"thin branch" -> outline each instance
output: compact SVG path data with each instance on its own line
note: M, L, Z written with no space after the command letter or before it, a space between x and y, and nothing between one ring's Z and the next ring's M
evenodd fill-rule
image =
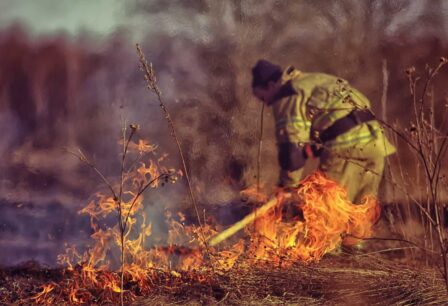
M123 222L122 202L124 179L124 169L125 161L129 144L131 140L137 129L137 125L131 125L131 131L127 140L125 142L126 136L126 124L123 128L123 151L121 163L120 174L120 183L119 198L117 202L118 216L119 225L120 229L121 251L121 284L120 297L121 305L124 305L124 281L125 259L125 238L126 240L125 234L126 226Z
M448 147L448 138L444 138L444 140L443 140L436 157L434 170L432 174L434 177L436 174L436 170L438 174L440 171L441 170L437 171L438 167L440 169L442 165L442 163L441 162L446 152L446 148Z
M412 245L426 252L436 254L438 253L432 250L429 250L425 248L420 246L416 243L415 242L400 238L379 237L367 237L369 238L360 237L350 234L346 234L343 236L349 236L356 239L368 241L369 240L389 241L391 241L404 242Z
M148 89L152 91L156 94L159 104L163 112L164 116L168 123L170 127L172 136L175 140L182 164L185 176L188 186L190 197L193 204L196 215L199 225L201 229L201 237L203 241L205 248L209 258L211 258L206 239L205 238L203 226L201 221L200 216L189 175L180 142L176 132L174 123L161 97L161 92L157 85L157 81L155 73L151 63L148 63L141 48L139 44L136 44L137 53L139 57L141 68L144 74Z
M356 256L362 257L363 256L370 256L368 255L383 253L396 251L405 250L409 250L418 249L420 248L413 246L409 246L411 247L401 247L393 248L383 249L378 251L374 251L362 254L357 254Z
M124 175L125 171L124 170L125 161L128 149L129 144L131 140L137 129L137 125L131 125L131 132L126 142L124 140L126 139L125 135L126 131L126 128L123 128L123 151L121 163L121 167L120 174L121 178L120 180L119 201L119 209L120 227L123 228L122 220L121 217L122 217L121 210L122 197L123 193Z
M137 201L140 196L144 193L146 189L150 187L154 182L162 178L163 177L168 177L172 175L168 173L162 173L157 177L150 181L145 185L143 187L137 194L134 198L132 203L131 204L128 212L126 217L124 221L124 230L126 230L127 224L129 218L133 207Z
M371 173L377 176L382 177L382 175L358 163L353 159L348 158L341 155L336 155L340 158L344 159L344 160L353 164L365 170L366 171ZM428 211L415 199L409 195L409 197L418 207L425 215L428 219L433 225L436 225L436 221L432 218ZM405 188L400 185L399 184L387 179L388 178L383 178L386 180L391 182L394 186L403 191L406 192L406 188Z
M424 86L420 100L420 113L423 119L423 114L424 114L423 110L425 98L425 96L427 92L427 90L431 82L435 76L443 66L447 63L447 59L443 57L441 57L438 65L434 70L430 69L428 78L427 79Z
M107 179L98 169L92 162L90 162L80 149L78 149L79 153L73 151L67 148L65 148L66 151L71 154L78 158L81 162L83 162L94 170L106 185L107 185L111 192L114 198L114 200L118 199L117 195L114 190L111 184Z
M264 115L265 103L260 103L262 104L261 108L260 119L259 141L257 159L257 193L259 193L260 189L261 168L261 162L262 142L263 135L264 119Z
M407 144L412 148L417 151L418 149L418 147L400 131L393 127L392 125L385 121L380 118L377 117L373 111L369 110L372 115L375 116L375 120L376 120L384 126L391 130L393 132L399 137Z

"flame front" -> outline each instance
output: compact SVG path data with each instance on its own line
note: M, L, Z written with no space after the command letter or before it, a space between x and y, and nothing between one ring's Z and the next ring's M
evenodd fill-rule
M372 225L377 221L380 212L378 202L372 197L366 197L362 205L355 205L348 200L346 190L317 171L302 181L300 187L287 194L279 191L278 196L279 205L269 213L261 217L255 222L255 226L251 233L253 242L249 248L249 252L253 254L255 258L278 262L282 260L288 262L300 261L304 262L319 261L323 255L336 249L342 244L351 245L358 243L360 238L370 237L372 230ZM300 213L288 221L284 222L286 206Z
M265 214L256 218L254 224L246 227L245 231L250 239L241 239L232 245L228 245L222 250L206 246L206 241L217 233L216 224L186 225L186 217L181 213L167 212L165 217L169 228L165 246L145 248L147 240L154 232L143 210L144 197L142 191L145 185L153 189L164 183L157 179L162 173L176 173L159 166L165 155L157 160L145 159L156 147L144 141L129 146L140 160L137 167L126 173L122 186L123 190L121 200L98 192L80 213L90 216L92 246L80 253L75 246L67 246L66 252L58 257L60 263L66 265L71 278L65 285L48 284L33 298L33 302L41 304L52 304L56 296L64 295L70 304L86 304L97 298L115 302L122 291L128 301L135 299L135 292L129 286L137 286L139 295L151 293L153 279L166 272L170 283L180 282L185 277L202 282L207 281L208 272L232 269L236 263L247 265L263 263L283 266L297 262L307 263L320 260L325 254L334 250L342 244L356 244L359 238L371 236L372 226L379 216L379 206L375 199L367 197L362 205L354 205L348 200L346 191L336 183L317 172L303 180L299 188L287 192L278 190L276 206ZM246 195L256 201L266 201L268 197L253 190L246 190ZM121 289L120 272L122 268L124 272L124 281L129 285ZM116 264L123 250L123 267ZM105 220L115 220L121 210L119 220L113 225ZM98 288L102 292L98 298Z

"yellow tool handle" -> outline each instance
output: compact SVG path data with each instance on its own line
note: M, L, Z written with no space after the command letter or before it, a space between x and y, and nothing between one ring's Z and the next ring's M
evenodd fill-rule
M213 247L230 237L245 227L249 224L253 222L258 218L266 214L267 212L278 204L278 198L274 197L257 209L239 221L225 230L219 233L213 237L208 241L208 245Z

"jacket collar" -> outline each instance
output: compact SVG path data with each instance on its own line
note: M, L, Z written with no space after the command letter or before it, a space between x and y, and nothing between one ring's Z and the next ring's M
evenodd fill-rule
M285 82L289 81L300 76L303 73L297 69L293 66L288 66L283 72L282 76L282 80Z
M275 103L277 101L285 97L291 96L297 94L297 91L293 88L292 84L292 80L298 77L303 73L292 66L288 66L283 72L282 77L282 85L272 100L273 101L269 104L271 105Z

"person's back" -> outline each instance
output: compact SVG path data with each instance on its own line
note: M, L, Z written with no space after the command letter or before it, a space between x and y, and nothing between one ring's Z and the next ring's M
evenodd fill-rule
M319 169L330 178L338 182L347 189L349 198L356 203L360 203L365 195L376 196L384 167L384 158L395 152L395 148L388 142L380 125L370 110L370 102L364 95L350 85L346 80L324 73L304 73L290 67L279 73L279 67L266 61L259 61L252 71L254 76L253 85L254 94L266 103L272 106L276 125L276 134L279 151L279 161L281 168L280 185L287 187L297 185L300 179L305 159L310 155L305 148L320 148L312 151L320 153L320 162ZM271 78L262 75L272 73L274 69L277 77Z
M327 142L326 146L350 146L355 142L360 141L359 137L355 139L350 143L343 133L331 141L324 139L319 139L320 134L329 128L337 121L347 116L355 110L370 110L370 102L364 95L354 88L345 80L328 74L320 73L302 73L299 77L295 78L292 84L296 92L300 93L300 99L305 106L306 114L306 118L311 126L311 139L316 141ZM362 137L366 136L366 133L362 133Z
M393 153L395 149L388 141L379 123L375 118L370 109L370 102L364 95L350 85L347 81L337 77L320 73L304 73L302 77L295 80L293 84L297 92L303 92L307 119L311 121L310 139L317 142L322 146L320 168L327 176L338 181L348 189L349 196L356 202L360 202L363 196L370 193L376 195L379 183L379 178L365 179L365 174L359 172L369 172L368 176L381 176L384 166L383 158ZM361 175L361 186L353 181L359 181Z

